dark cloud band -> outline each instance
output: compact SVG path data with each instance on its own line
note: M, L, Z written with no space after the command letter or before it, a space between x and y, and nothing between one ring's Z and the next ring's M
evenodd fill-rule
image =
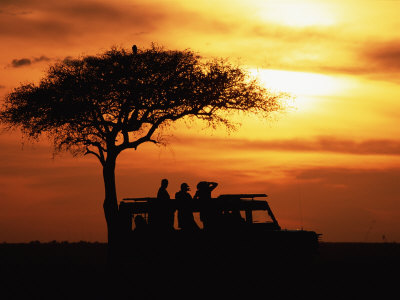
M34 63L36 63L44 61L48 61L50 60L48 57L44 56L39 56L41 57L31 59L27 58L15 59L12 60L11 65L12 67L16 68L33 64Z
M173 142L175 143L190 144L209 145L213 147L223 148L231 150L268 151L308 152L327 152L348 154L357 155L392 155L396 156L400 155L400 140L377 139L373 139L361 141L356 141L345 139L340 139L333 137L326 136L307 140L296 139L286 140L253 141L242 139L196 138L197 139L183 138Z

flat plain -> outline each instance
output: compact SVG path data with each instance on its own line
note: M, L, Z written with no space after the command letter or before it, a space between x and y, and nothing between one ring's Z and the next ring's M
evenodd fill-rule
M273 257L266 257L263 264L246 265L246 257L239 257L229 265L205 264L186 265L180 267L172 263L154 266L139 263L127 266L120 270L106 268L107 245L103 243L92 243L82 242L76 243L58 242L44 243L33 242L24 244L0 243L0 287L5 299L114 299L158 299L171 296L175 298L195 299L199 298L222 299L264 299L273 294L280 295L279 299L296 297L318 299L336 298L345 299L356 299L374 295L382 299L396 290L399 281L400 259L400 243L320 243L318 254L312 262L290 266L282 264Z

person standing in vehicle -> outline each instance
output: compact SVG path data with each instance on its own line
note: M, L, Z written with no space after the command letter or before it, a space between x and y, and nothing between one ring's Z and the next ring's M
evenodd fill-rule
M168 179L162 179L160 187L157 194L157 198L150 203L150 212L149 221L154 229L161 230L172 230L174 222L174 210L171 203L170 196L167 190L168 184Z
M181 183L181 190L175 194L175 198L177 202L178 210L178 227L185 231L194 231L199 229L199 228L193 217L193 201L192 197L188 191L190 191L190 186L186 183Z
M200 219L203 223L203 227L207 230L211 228L215 228L217 224L218 218L218 210L216 206L213 202L211 197L211 193L219 184L215 182L202 181L197 184L197 190L194 197L194 201L199 201L200 209Z

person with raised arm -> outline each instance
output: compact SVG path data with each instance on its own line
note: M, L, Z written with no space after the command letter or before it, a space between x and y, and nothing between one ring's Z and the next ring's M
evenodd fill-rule
M202 181L197 184L197 190L194 196L194 200L199 202L200 210L200 220L202 221L204 230L208 230L216 227L218 221L218 217L219 211L215 204L212 200L211 193L219 184L215 182Z

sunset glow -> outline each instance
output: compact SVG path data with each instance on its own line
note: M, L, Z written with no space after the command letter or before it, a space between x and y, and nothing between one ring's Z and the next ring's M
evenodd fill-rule
M333 10L332 12L332 7L321 1L304 1L300 2L296 1L273 1L272 2L257 1L261 6L259 13L259 15L263 20L270 21L296 27L313 26L329 26L335 24L335 18Z
M212 129L200 121L178 122L164 133L168 142L167 148L150 144L126 151L117 159L117 198L155 196L161 178L169 178L169 192L173 196L182 182L188 182L194 193L197 182L205 180L220 182L214 195L230 193L266 193L270 204L283 228L301 227L322 233L325 241L382 242L382 235L389 241L400 242L400 39L398 34L400 1L316 1L240 0L196 1L91 0L51 1L28 0L24 1L2 1L0 5L0 99L21 83L38 82L50 65L67 58L99 54L115 46L130 50L133 44L146 49L154 42L168 49L191 49L207 60L220 57L244 68L270 90L289 94L284 110L266 117L240 114L229 116L240 124L235 132L222 128ZM52 148L45 136L33 145L27 140L21 145L21 132L11 131L0 135L0 241L14 242L35 240L106 241L106 230L102 208L104 192L100 166L93 156L73 158L68 152L53 158ZM299 214L299 198L303 205ZM365 235L372 223L374 227Z
M263 85L271 90L283 92L287 93L293 97L295 97L294 106L298 109L302 111L313 109L318 110L318 105L316 102L316 96L326 96L334 94L344 94L346 91L346 81L338 79L332 76L323 75L314 73L300 72L278 70L252 69L251 74L260 80Z

